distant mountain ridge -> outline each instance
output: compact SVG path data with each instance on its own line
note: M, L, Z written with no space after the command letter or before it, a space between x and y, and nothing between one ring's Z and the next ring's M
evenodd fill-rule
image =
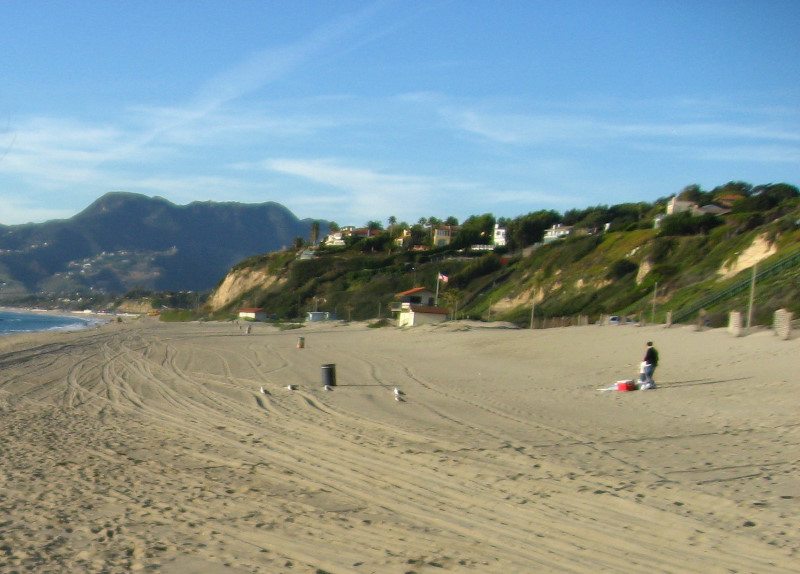
M9 226L0 225L0 296L42 293L68 293L99 290L120 293L135 288L158 290L208 290L220 281L234 264L253 255L279 250L292 244L296 237L308 239L313 219L301 220L279 203L194 202L186 205L176 205L163 198L125 192L109 192L72 218L41 223ZM327 228L327 222L319 220L322 228Z

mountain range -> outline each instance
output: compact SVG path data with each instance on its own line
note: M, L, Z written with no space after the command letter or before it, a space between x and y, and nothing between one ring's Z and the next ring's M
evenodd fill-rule
M297 237L308 239L313 220L300 220L285 207L275 202L252 204L229 202L194 202L187 205L176 205L163 198L124 192L111 192L101 197L84 210L69 219L9 226L0 225L0 298L48 293L55 294L98 292L120 293L136 288L165 291L194 290L209 290L238 262L255 254L266 253L290 246ZM320 221L321 228L327 228L327 222Z

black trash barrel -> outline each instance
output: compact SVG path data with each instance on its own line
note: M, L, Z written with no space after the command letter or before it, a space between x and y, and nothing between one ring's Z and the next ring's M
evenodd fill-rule
M322 367L322 385L336 386L336 375L335 364L323 364Z

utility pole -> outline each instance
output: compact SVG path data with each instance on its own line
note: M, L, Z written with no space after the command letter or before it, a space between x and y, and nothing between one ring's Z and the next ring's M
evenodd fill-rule
M757 267L757 261L753 267L753 271L752 275L749 302L748 308L747 329L750 329L752 322L755 288L756 283Z
M534 329L534 321L535 303L535 299L532 303L530 321L530 329Z
M658 287L658 282L655 282L654 294L653 295L652 310L651 323L655 323L655 322L656 300Z

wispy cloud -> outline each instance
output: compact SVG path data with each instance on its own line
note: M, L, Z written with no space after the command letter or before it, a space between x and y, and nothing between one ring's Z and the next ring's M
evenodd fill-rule
M506 203L527 203L533 207L542 203L571 206L577 201L574 195L549 189L506 189L500 184L491 184L439 177L429 177L347 166L341 160L273 158L259 163L260 168L320 184L320 188L306 189L306 194L292 194L290 202L295 206L313 204L317 209L324 208L348 215L355 222L361 223L376 217L394 215L401 220L412 222L426 214L442 217L453 215L461 218L503 208Z
M167 132L176 131L187 124L198 122L207 116L223 109L226 104L257 91L302 67L322 58L331 59L333 53L346 51L354 46L360 46L373 40L381 35L366 31L365 26L380 8L380 2L365 6L358 11L344 15L325 24L294 42L256 52L246 57L229 69L218 73L202 85L186 104L178 108L164 108L159 112L160 120L141 136L136 145L145 145L164 136Z
M639 146L643 143L651 147L684 145L688 149L712 143L719 149L748 147L754 149L763 149L766 153L757 154L774 162L792 161L796 156L796 144L800 142L800 132L786 128L792 124L792 117L786 117L786 110L765 110L760 119L753 119L753 112L749 116L721 121L713 119L714 111L707 108L705 114L693 108L694 119L668 119L672 116L687 115L676 102L672 106L661 110L650 110L649 117L664 116L664 122L644 122L626 118L625 108L598 110L593 114L578 109L573 113L563 111L528 114L515 114L487 111L476 107L440 105L439 114L455 129L478 136L484 140L495 144L515 146L537 146L556 145L580 148L597 145L624 145ZM631 108L642 104L631 101Z
M294 42L250 54L232 67L213 76L181 105L156 107L132 104L122 108L120 114L107 123L56 117L31 117L18 120L4 130L0 178L25 182L42 189L57 189L66 186L80 186L80 192L95 196L98 189L149 189L159 181L169 185L166 191L185 189L187 181L200 185L200 193L216 179L192 176L172 177L168 167L163 174L147 178L128 177L126 173L136 173L144 163L163 170L169 158L186 158L205 146L201 155L216 147L224 157L250 140L273 140L283 138L308 139L319 130L341 125L341 119L301 112L287 114L278 104L271 112L262 105L229 105L234 101L254 92L306 65L312 65L321 58L334 58L336 53L373 41L392 28L386 26L382 32L366 27L382 5L375 3L328 22ZM23 209L7 203L2 216L18 221L25 217ZM243 182L220 180L229 189L246 187ZM223 170L226 159L213 167Z
M313 201L318 202L324 198L329 204L333 203L338 204L337 209L350 212L352 217L373 218L381 214L390 215L396 212L410 213L408 205L419 206L430 205L430 199L445 187L450 189L458 185L418 176L387 173L360 168L347 167L332 159L318 159L310 160L279 158L264 160L260 166L268 170L309 180L323 186L322 197L319 189L313 192Z
M0 197L0 211L3 215L4 220L7 217L11 217L14 223L19 223L40 222L55 219L65 219L75 214L69 209L54 209L46 207L42 207L40 204L22 199ZM6 221L0 221L0 224L8 224Z

